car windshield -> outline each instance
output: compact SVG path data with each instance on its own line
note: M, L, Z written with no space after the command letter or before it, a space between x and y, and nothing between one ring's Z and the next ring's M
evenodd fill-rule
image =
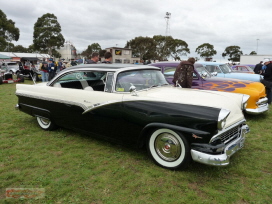
M207 70L204 66L199 66L201 67L195 67L195 68L199 75L203 78L211 78L212 74L208 71Z
M222 72L226 74L227 73L231 73L232 71L229 67L228 65L224 64L220 65L219 66L222 71Z
M118 92L129 92L130 87L132 86L136 87L137 92L138 90L147 89L153 87L165 85L168 85L168 83L163 75L160 70L155 70L151 69L149 70L135 70L127 71L119 73L117 77L115 90Z

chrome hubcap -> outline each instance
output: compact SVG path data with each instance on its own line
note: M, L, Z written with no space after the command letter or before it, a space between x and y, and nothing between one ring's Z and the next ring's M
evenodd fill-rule
M181 154L181 147L180 143L177 138L172 135L168 133L163 133L159 135L158 136L156 139L154 144L155 146L156 153L163 159L167 161L174 161L179 158L179 157Z
M50 120L42 118L40 118L40 121L45 125L46 125L50 124Z

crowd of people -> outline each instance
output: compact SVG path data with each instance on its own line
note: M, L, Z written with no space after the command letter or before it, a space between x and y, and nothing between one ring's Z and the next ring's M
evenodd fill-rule
M63 61L65 60L60 60L55 62L53 59L49 59L47 62L44 58L43 60L39 65L39 69L42 76L42 81L45 82L50 81L56 74L67 67L70 67ZM71 65L72 67L72 63L71 61Z
M47 62L44 58L43 60L39 65L39 69L42 76L42 81L45 82L49 81L54 78L55 75L62 70L68 67L77 65L77 62L73 59L71 59L71 62L67 63L64 62L64 60L60 60L55 62L53 59L49 59ZM99 53L95 52L91 54L91 59L86 60L85 64L97 64L100 58ZM107 64L112 63L112 55L109 51L104 54L105 60L100 63L105 63Z
M267 97L268 99L268 104L271 104L272 96L271 92L272 90L272 62L270 60L266 59L264 61L260 61L260 63L256 64L255 68L254 69L255 74L259 74L263 76L263 79L261 79L261 82L265 85Z

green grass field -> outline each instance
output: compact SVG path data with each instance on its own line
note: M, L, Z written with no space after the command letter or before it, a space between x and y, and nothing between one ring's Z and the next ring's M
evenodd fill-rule
M252 116L246 115L247 123L251 130L246 137L245 147L234 155L229 166L225 167L212 167L193 162L186 171L172 171L156 166L148 156L146 150L133 149L129 147L113 144L87 136L65 129L60 129L50 132L40 129L35 118L15 110L14 106L18 103L15 94L16 84L1 84L0 89L0 199L1 203L50 203L65 204L69 203L90 204L101 204L107 203L114 204L171 203L222 204L226 203L243 204L272 204L272 139L271 132L272 110L260 116ZM40 199L6 199L6 188L45 188L45 197ZM28 79L25 83L33 84Z

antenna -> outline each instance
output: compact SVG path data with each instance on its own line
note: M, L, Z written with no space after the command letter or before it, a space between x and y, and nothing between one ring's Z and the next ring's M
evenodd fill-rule
M166 12L165 21L166 19L166 28L165 37L169 35L170 34L170 30L169 21L171 17L171 13L170 12Z

